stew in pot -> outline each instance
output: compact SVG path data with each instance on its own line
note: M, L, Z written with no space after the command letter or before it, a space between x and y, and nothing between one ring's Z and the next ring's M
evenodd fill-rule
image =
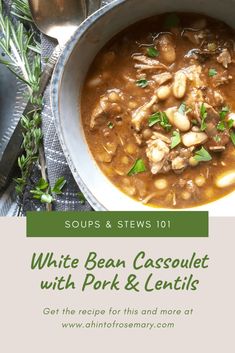
M81 103L83 124L88 145L97 163L108 178L125 193L143 203L159 207L176 208L186 208L208 203L224 196L235 189L235 32L222 22L200 15L184 14L166 14L143 21L132 26L111 40L100 52L95 59L86 78Z

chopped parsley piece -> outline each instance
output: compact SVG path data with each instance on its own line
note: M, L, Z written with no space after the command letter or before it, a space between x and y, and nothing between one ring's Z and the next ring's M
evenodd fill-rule
M206 120L207 116L207 112L206 107L204 103L202 103L200 110L201 122L201 131L205 131L207 127Z
M183 103L179 106L178 111L179 113L184 114L186 113L187 107L185 103Z
M146 88L148 85L149 84L147 80L145 79L139 79L141 80L137 80L136 83L138 87L142 88Z
M165 20L164 27L167 29L171 29L171 28L179 26L180 22L180 18L174 13L167 15L166 19Z
M171 149L173 149L181 143L181 136L179 131L174 131L171 139Z
M110 121L107 125L109 129L113 129L114 128L114 124L111 122Z
M214 136L213 138L216 143L220 143L221 141L221 137L218 135Z
M234 121L235 120L231 119L227 121L228 128L231 129L233 127Z
M217 130L222 131L222 132L225 131L226 127L226 122L224 121L220 121L217 125Z
M152 58L158 57L160 53L159 52L158 50L153 47L149 47L147 50L147 53L149 57L154 57Z
M194 157L195 160L199 162L204 162L211 161L212 159L212 158L208 151L203 147L202 146L201 150L197 151Z
M219 114L220 115L220 119L223 120L224 120L227 115L230 111L229 107L225 106L226 107L223 107Z
M157 112L155 113L149 117L149 119L148 123L149 127L151 127L158 123L159 124L167 131L169 131L171 129L172 125L171 125L167 116L165 112Z
M141 159L137 159L135 163L128 173L128 176L132 176L146 171L146 168L143 160Z
M184 102L179 106L178 111L178 112L184 115L193 110L185 104L187 103L184 103Z
M208 75L209 77L213 77L217 75L217 73L216 69L212 68L210 70L209 68Z
M231 140L234 146L235 146L235 133L233 130L230 135Z

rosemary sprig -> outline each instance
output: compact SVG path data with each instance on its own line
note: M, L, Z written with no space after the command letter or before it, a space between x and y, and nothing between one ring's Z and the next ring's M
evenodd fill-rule
M33 22L29 8L27 0L14 0L13 4L12 5L12 9L11 14L15 16L22 20L29 22Z
M24 153L18 158L18 165L20 170L21 176L16 179L16 190L19 197L20 209L21 209L26 188L29 183L29 180L34 164L39 161L42 178L47 182L45 159L42 144L42 132L40 127L41 123L42 97L38 95L41 72L40 48L35 37L35 32L29 27L28 31L20 21L17 25L12 23L8 16L4 16L3 11L2 1L0 0L0 29L3 35L0 39L0 46L7 56L7 59L0 58L0 62L6 66L12 72L22 81L28 86L28 96L33 108L27 115L21 117L21 122L23 129L23 145ZM13 12L18 18L31 21L31 17L27 0L13 0L12 4ZM46 210L51 210L51 206L48 202ZM49 191L49 183L48 188Z

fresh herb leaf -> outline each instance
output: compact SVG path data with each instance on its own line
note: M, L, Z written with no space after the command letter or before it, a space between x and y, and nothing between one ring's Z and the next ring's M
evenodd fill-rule
M165 20L164 27L167 29L171 29L171 28L179 26L180 22L180 18L174 13L167 15L166 19Z
M171 129L172 125L171 125L167 116L165 112L157 112L155 113L149 117L149 119L148 123L149 127L151 127L158 123L167 131L169 131Z
M42 178L41 178L37 184L36 187L40 190L44 191L45 190L49 187L49 183Z
M110 121L107 125L109 129L113 129L114 128L114 124L111 122Z
M233 119L229 119L227 122L228 129L231 129L233 127L234 121Z
M227 115L230 111L229 107L225 106L224 106L220 112L219 115L220 115L220 119L223 120L224 120Z
M211 161L212 159L212 158L208 151L203 147L202 146L201 150L197 151L194 157L195 160L199 162L204 162Z
M142 88L146 88L148 86L149 82L145 79L139 79L141 80L137 80L136 83L138 87Z
M212 68L210 70L209 68L208 75L209 77L213 77L217 75L217 73L216 69Z
M184 102L179 106L178 111L178 112L184 115L186 113L187 107L185 103Z
M187 103L185 103L184 102L179 106L178 111L179 113L184 115L190 112L191 111L193 110L185 104Z
M137 159L135 163L128 173L128 176L132 176L146 171L146 168L143 160L141 159Z
M226 122L224 121L220 121L217 125L217 130L219 131L223 131L221 132L225 131L226 127Z
M204 103L202 103L201 106L200 110L201 122L201 131L205 131L207 127L206 120L207 116L207 112L206 107Z
M173 149L181 143L181 136L179 131L174 131L171 139L171 149Z
M230 135L231 140L234 146L235 146L235 133L233 130Z
M147 52L148 56L154 58L159 56L160 52L158 50L153 47L149 47L147 50Z
M218 135L214 136L213 138L216 143L220 143L221 141L221 137Z
M52 190L52 192L58 195L61 195L62 194L62 190L66 183L66 181L64 177L62 177L58 179L55 184Z
M82 192L78 192L77 195L79 199L79 201L83 206L86 202L86 199L83 193Z

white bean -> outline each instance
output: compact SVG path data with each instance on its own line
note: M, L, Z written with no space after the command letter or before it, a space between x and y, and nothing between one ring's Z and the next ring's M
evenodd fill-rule
M175 123L174 122L174 116L177 111L178 111L177 107L173 107L169 108L165 110L165 114L166 114L171 124Z
M235 184L235 171L230 171L230 172L223 174L218 177L216 181L216 186L220 188L223 188L231 186L234 184Z
M183 144L187 147L190 147L195 145L202 144L207 141L208 137L204 132L192 132L192 131L187 133L182 136L182 140Z
M177 111L178 112L175 112L173 120L173 125L181 131L185 132L189 130L191 125L190 126L190 121L186 115L182 114Z
M175 98L179 99L183 98L186 92L187 77L183 71L179 71L177 72L176 72L173 85L173 93L175 97Z
M199 160L198 162L194 157L190 157L189 162L189 163L191 167L195 167L199 164Z
M196 177L195 180L195 184L199 187L205 186L204 185L206 182L206 180L204 176L200 175Z
M166 189L168 186L167 180L165 179L159 179L155 181L154 184L157 189L162 190Z
M169 99L169 97L171 93L171 88L168 86L162 86L160 87L159 87L157 91L157 95L160 101L161 100L166 100L168 97Z

